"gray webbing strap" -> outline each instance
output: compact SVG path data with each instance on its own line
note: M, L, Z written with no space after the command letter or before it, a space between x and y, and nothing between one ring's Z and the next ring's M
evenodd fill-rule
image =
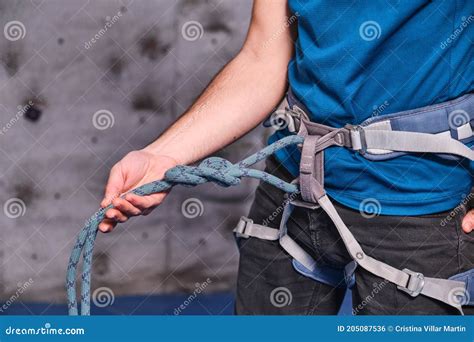
M254 223L252 220L246 217L241 217L237 225L233 231L239 237L244 238L255 237L264 240L274 241L278 240L283 249L287 251L293 258L297 260L310 271L314 271L316 264L313 258L290 237L287 233L287 229L286 224L292 212L293 206L287 205L284 208L280 225L280 229L272 228Z
M299 172L299 180L301 196L303 200L309 203L317 203L317 199L325 194L324 185L324 149L333 145L344 146L345 142L345 138L343 132L346 129L334 129L321 136L319 135L305 135L305 139L301 151L301 158ZM301 128L299 133L304 132L307 134L308 130L305 128L308 123L303 120L302 130Z
M348 252L351 256L361 267L375 275L396 284L399 289L413 296L420 294L436 299L456 308L463 315L462 306L455 300L454 295L456 291L465 290L466 286L464 282L443 279L424 277L422 274L411 271L407 269L403 270L399 270L367 255L363 251L360 245L348 228L344 223L326 194L318 200L319 205L329 215L336 227L345 245Z
M282 247L286 252L310 271L314 271L316 264L315 260L301 247L288 235L287 230L287 222L289 219L293 210L294 206L289 202L285 205L280 224L280 233L279 242Z
M323 136L317 135L306 135L301 154L300 174L299 178L301 195L304 201L311 202L317 202L330 217L337 229L349 254L361 267L375 275L393 283L401 290L414 297L421 294L443 302L455 308L462 314L462 307L452 294L457 293L461 290L465 291L466 286L465 282L425 277L420 273L412 271L408 269L400 270L365 254L362 248L348 228L344 223L327 195L320 181L324 178L323 169L320 164L323 160L324 149L332 144L343 145L341 141L335 141L339 131L335 130ZM442 144L435 142L440 136L419 133L364 130L362 135L365 139L360 145L369 148L400 150L418 152L450 153L464 156L467 150L474 154L471 150L460 143L450 138L445 140ZM280 242L286 251L306 267L314 264L314 260L305 251L298 253L295 249L296 244L293 240L289 241L282 237L286 237L286 222L289 218L284 216L280 230ZM285 208L284 215L289 216L291 211ZM404 134L391 135L385 132ZM459 148L455 143L461 144L463 148ZM391 139L397 139L399 142L392 142ZM286 207L292 207L291 203ZM352 141L353 146L356 141Z
M461 281L425 277L421 274L408 269L400 270L373 258L365 254L362 248L348 228L344 223L327 195L324 195L318 199L319 205L330 217L339 233L348 252L358 265L366 270L379 277L389 281L397 285L398 289L403 291L414 297L420 294L430 297L443 302L455 308L463 315L462 307L456 297L460 293L464 293L466 288L466 283ZM314 259L288 235L287 228L287 223L295 206L289 202L285 205L279 229L272 228L254 223L251 219L242 216L234 230L237 236L245 238L254 237L265 240L273 241L278 240L283 249L292 257L309 270L313 272L317 265Z
M301 154L299 181L302 200L312 203L317 203L317 197L314 197L315 190L317 187L321 195L325 193L322 185L322 180L324 176L323 171L323 160L322 153L316 154L316 145L320 137L313 135L306 136L302 149ZM316 183L320 185L319 187L312 183Z
M260 239L274 241L279 239L279 230L269 227L261 225L256 224L250 219L246 217L241 217L237 225L234 229L233 232L237 234L238 237L248 238L249 237L255 237Z
M474 160L474 151L459 141L454 139L447 135L439 134L420 133L416 132L364 129L365 143L367 149L378 149L405 152L434 153L455 155Z

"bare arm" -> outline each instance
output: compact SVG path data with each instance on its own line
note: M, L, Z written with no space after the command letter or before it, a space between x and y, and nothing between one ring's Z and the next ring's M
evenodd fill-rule
M283 96L286 88L287 66L293 52L293 44L289 30L284 26L289 15L285 0L257 0L254 5L252 21L244 46L235 58L222 70L190 109L157 140L145 149L155 154L171 156L180 163L189 163L201 159L241 137L261 122Z
M284 95L287 85L287 66L293 53L293 44L291 28L287 23L289 15L286 0L255 0L253 10L251 23L246 40L240 52L215 78L190 109L182 116L154 142L142 150L131 152L112 168L102 206L106 206L113 201L115 209L107 210L106 219L99 225L100 231L109 232L117 222L124 222L131 216L146 214L161 203L166 194L162 193L142 197L130 194L124 199L116 197L145 183L162 178L167 169L177 164L188 164L207 156L234 141L259 124L278 103Z

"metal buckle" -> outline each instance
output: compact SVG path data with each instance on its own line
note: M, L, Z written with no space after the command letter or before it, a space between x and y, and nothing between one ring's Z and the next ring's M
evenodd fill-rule
M345 128L350 131L351 143L351 148L356 151L363 155L364 154L366 153L367 149L367 145L365 136L365 132L362 126L358 125L345 124ZM355 143L358 139L358 143L355 144Z
M289 111L293 121L292 127L293 131L291 129L290 132L297 132L300 130L301 124L304 119L309 120L309 117L307 113L297 105L293 103L293 106L288 105L288 111Z
M298 207L302 207L313 210L321 207L320 206L320 205L316 203L308 202L298 199L294 199L289 201L289 203L293 205Z
M250 219L246 217L242 216L239 221L237 225L234 229L233 231L236 235L237 237L246 239L250 237L249 235L245 234L246 231L249 224L253 224L253 220Z
M421 273L412 271L406 268L402 270L402 271L408 274L409 278L406 287L398 286L396 287L401 291L405 292L411 296L414 297L418 296L421 292L425 284L425 279L423 274Z
M301 207L313 210L321 207L320 206L318 203L316 203L308 202L301 199L295 198L290 198L288 194L285 194L285 198L286 196L285 202L289 203L294 206L299 207Z
M294 195L297 193L290 194L286 193L285 192L284 197L285 198L284 203L288 203L292 205L297 207L301 207L313 210L321 207L318 203L316 203L308 202L301 199L291 197L289 197ZM299 182L299 176L291 181L291 184L298 184Z

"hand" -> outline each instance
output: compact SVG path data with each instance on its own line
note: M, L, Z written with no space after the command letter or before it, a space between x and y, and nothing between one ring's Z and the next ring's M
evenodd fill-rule
M144 215L148 214L161 203L167 194L167 192L159 193L146 196L141 196L133 194L127 194L124 199L119 197L129 191L147 183L162 179L167 170L177 165L177 161L170 157L164 156L159 156L143 150L130 152L111 169L108 182L105 191L105 196L101 203L101 207L105 208L112 203L114 208L106 211L105 218L99 225L99 230L105 233L112 231L118 222L125 222L132 216Z
M474 228L474 209L470 209L464 217L462 221L462 228L465 233L470 233Z

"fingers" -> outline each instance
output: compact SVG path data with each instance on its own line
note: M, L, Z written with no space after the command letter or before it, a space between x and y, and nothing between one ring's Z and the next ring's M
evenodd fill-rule
M123 214L129 217L136 216L142 214L142 209L140 209L133 205L128 201L122 198L118 198L114 199L112 203L113 203L114 209L116 209L122 213Z
M147 196L140 196L130 193L125 196L125 199L129 202L135 207L139 209L143 212L143 211L147 211L148 213L161 203L167 194L168 193L162 193L154 194Z
M127 221L129 217L120 211L114 208L115 209L109 209L105 214L106 218L118 222L123 223Z
M467 212L462 221L462 228L465 233L470 233L474 228L474 210L471 210Z
M101 207L105 208L106 207L111 204L113 200L119 196L122 192L124 185L124 180L120 164L117 164L111 169L105 191L105 196L101 203Z
M118 223L126 222L131 217L141 215L145 216L152 212L163 200L167 193L162 193L145 196L141 196L129 193L123 198L115 198L112 202L114 208L110 209L105 212L105 217L98 227L101 232L107 233L112 231Z
M113 229L117 224L117 222L113 220L107 219L105 219L99 224L98 229L103 233L108 233L112 231Z
M118 223L123 223L127 221L129 217L128 217L120 211L114 208L115 209L110 209L105 212L105 216L104 220L100 223L98 227L101 232L107 233L113 230L113 229L117 224Z

